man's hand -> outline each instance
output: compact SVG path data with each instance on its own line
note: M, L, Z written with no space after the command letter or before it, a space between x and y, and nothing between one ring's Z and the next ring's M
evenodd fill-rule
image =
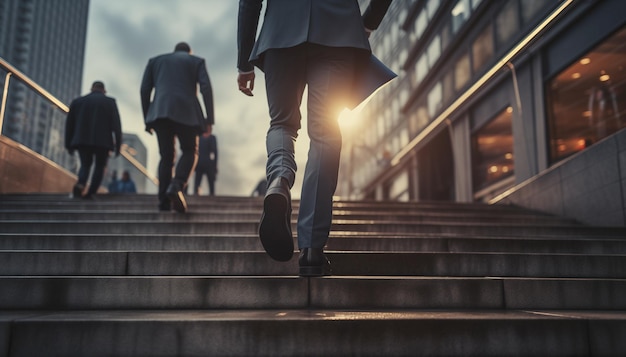
M255 75L254 71L249 73L239 73L237 79L238 86L240 91L244 94L248 96L253 96L252 92L254 88L254 83Z

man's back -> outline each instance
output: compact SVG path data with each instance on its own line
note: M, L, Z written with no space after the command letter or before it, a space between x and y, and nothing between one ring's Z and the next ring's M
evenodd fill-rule
M90 146L105 147L112 150L116 148L112 138L111 133L115 134L117 142L121 136L121 124L116 103L114 99L98 92L92 92L92 93L76 99L71 103L66 125L66 148L76 148L82 146Z
M177 51L172 53L161 55L150 59L145 71L141 87L141 97L146 123L150 123L160 118L166 118L185 125L201 127L204 121L204 115L197 99L197 88L199 83L207 111L208 124L213 124L213 112L212 91L204 59L182 51ZM154 88L154 96L151 102L150 97Z
M332 47L349 47L370 51L370 45L364 27L376 28L389 5L390 0L373 0L362 18L358 1L352 0L267 0L267 7L261 31L255 43L254 38L258 16L261 6L262 0L241 0L239 24L241 32L239 36L240 47L243 51L244 56L239 59L238 68L248 70L246 54L252 52L250 58L254 64L263 65L257 61L267 49L290 48L306 42Z

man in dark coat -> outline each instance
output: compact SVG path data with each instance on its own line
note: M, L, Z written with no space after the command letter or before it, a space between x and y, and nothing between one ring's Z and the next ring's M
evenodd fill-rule
M115 99L105 95L106 91L103 82L95 81L92 86L91 93L72 101L66 121L65 134L65 146L71 155L77 149L80 159L80 168L78 174L78 181L73 189L73 197L92 198L97 191L101 183L110 152L114 151L116 156L119 156L122 139L121 121ZM84 196L83 195L94 160L95 164L89 188Z
M146 131L156 131L161 159L159 165L159 210L168 211L172 208L178 212L183 213L187 212L187 204L183 193L189 177L196 163L198 135L214 124L214 116L212 90L204 59L191 54L191 49L186 42L176 44L174 53L164 54L150 59L145 69L140 91ZM175 158L174 138L178 138L182 154L176 166L174 177L172 179L172 170ZM206 120L196 94L199 84L206 111ZM154 97L150 99L154 89Z
M203 178L206 174L209 190L209 196L215 196L215 183L217 172L217 164L218 156L217 141L216 137L212 133L212 129L210 126L204 134L199 138L198 159L195 171L194 194L199 195L199 188Z

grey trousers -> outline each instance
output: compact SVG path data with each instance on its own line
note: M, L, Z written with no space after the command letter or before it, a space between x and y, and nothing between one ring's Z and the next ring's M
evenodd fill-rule
M307 108L307 130L310 140L310 144L303 182L297 228L298 244L299 248L323 248L327 242L332 219L332 198L336 189L342 141L340 129L337 121L339 113L345 106L345 97L350 88L354 74L355 50L350 48L336 48L306 43L295 47L269 50L264 55L264 67L267 97L271 121L266 140L268 158L266 172L269 184L277 177L287 178L291 188L294 182L297 168L294 155L294 146L301 124L300 107L305 87L308 87Z

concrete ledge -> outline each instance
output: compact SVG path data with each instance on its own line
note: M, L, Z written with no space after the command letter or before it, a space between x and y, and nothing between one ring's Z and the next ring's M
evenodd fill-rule
M76 176L50 160L26 147L4 136L0 135L0 172L2 172L0 179L0 193L28 193L37 192L60 193L69 193L76 182L77 178Z
M494 198L490 203L505 204L511 204L577 220L583 223L598 226L626 226L626 130L622 130L616 134L561 162Z

